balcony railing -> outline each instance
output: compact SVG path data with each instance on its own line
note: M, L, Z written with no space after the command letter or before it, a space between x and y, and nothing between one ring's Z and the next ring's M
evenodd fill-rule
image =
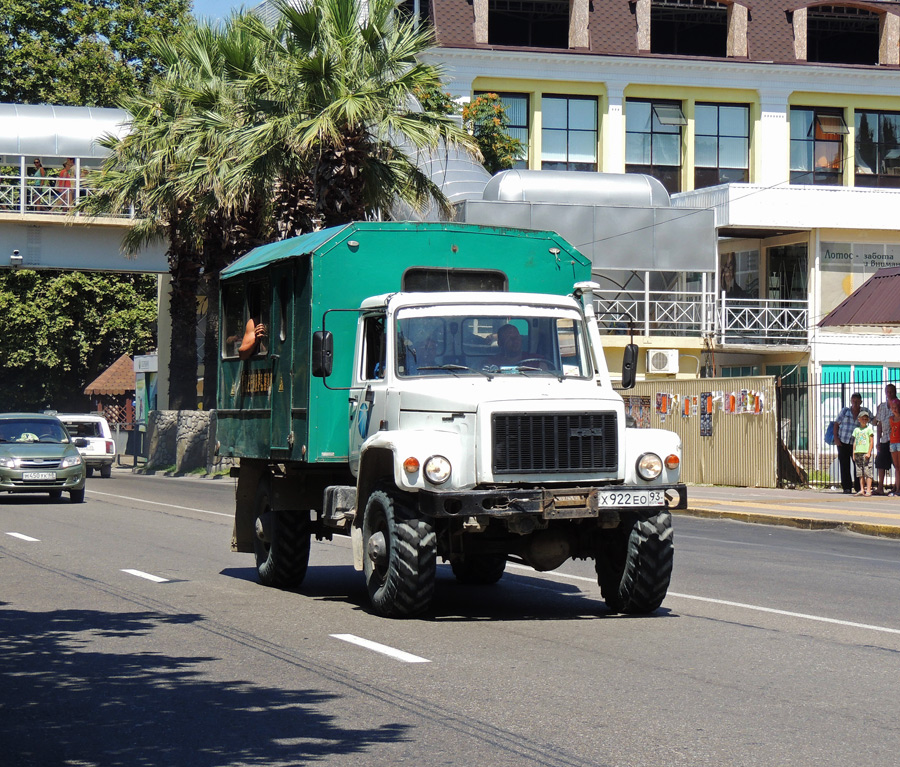
M808 343L809 310L807 301L789 300L731 299L705 291L686 291L682 292L595 290L595 306L601 333L612 335L627 335L631 323L636 334L650 336L713 337L718 344L804 345Z
M790 300L728 299L722 294L719 303L718 341L724 344L777 344L806 345L808 341L809 310L807 301Z

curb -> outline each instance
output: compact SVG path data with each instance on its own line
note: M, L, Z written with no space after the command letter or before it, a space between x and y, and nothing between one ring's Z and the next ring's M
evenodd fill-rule
M900 526L869 523L826 520L802 517L763 514L703 508L689 508L675 511L674 513L694 517L712 519L729 519L746 523L775 525L807 530L830 530L839 529L866 535L890 538L900 539Z

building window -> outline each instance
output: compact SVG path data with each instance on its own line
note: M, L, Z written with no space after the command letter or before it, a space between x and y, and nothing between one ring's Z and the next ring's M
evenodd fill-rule
M821 6L807 9L807 62L875 65L879 63L879 44L880 40L879 15L870 11L850 6Z
M728 18L727 6L711 0L652 0L650 14L650 41L652 53L691 56L725 57L727 52Z
M526 0L489 0L488 9L488 43L492 45L501 45L523 47L568 48L569 20L569 0L542 0L538 2L530 2Z
M855 185L863 187L900 188L900 113L861 111L857 111L855 115L856 136L855 163Z
M695 189L719 184L749 181L749 106L743 105L696 104L695 112Z
M646 174L657 178L670 194L681 191L681 167L682 127L686 122L679 102L628 100L626 102L626 172Z
M844 136L849 133L840 110L797 107L792 107L790 113L790 183L805 185L841 185L843 177Z
M721 371L721 377L747 377L760 375L760 366L756 365L747 365L743 366L722 366Z
M527 164L529 141L529 96L525 94L507 93L497 93L503 105L506 109L506 115L509 121L507 133L511 138L518 139L521 145L521 151L511 168L517 169L527 169ZM475 97L494 91L475 91Z
M598 132L598 103L596 98L545 95L542 99L542 134L541 169L549 170L597 171Z

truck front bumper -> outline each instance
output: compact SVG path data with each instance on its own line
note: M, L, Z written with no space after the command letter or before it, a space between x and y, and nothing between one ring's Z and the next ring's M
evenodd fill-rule
M687 490L684 484L642 486L610 485L595 487L507 489L499 488L479 490L448 492L419 491L419 507L427 516L440 517L480 516L503 517L523 514L539 514L548 519L586 518L603 516L604 512L638 511L644 513L662 509L687 509Z

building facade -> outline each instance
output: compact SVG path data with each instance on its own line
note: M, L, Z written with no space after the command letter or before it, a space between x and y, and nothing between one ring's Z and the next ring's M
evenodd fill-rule
M709 272L640 273L618 259L602 265L603 275L620 287L604 291L601 309L627 311L636 319L640 343L648 349L640 371L649 378L780 374L788 380L842 380L849 384L884 377L900 378L900 351L895 328L868 328L842 332L820 330L816 323L880 267L900 264L900 3L891 2L836 3L716 2L709 0L539 0L422 0L405 6L434 23L438 44L431 57L445 67L450 95L463 101L485 92L499 93L507 107L512 133L524 143L518 167L536 170L643 173L662 181L675 207L714 209L718 236L718 268ZM625 343L620 326L610 322L610 347Z

